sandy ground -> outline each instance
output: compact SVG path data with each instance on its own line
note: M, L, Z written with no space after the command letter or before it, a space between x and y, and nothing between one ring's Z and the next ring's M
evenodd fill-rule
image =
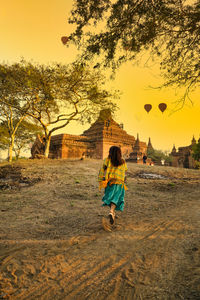
M165 167L140 166L135 164L128 163L128 190L125 197L126 204L124 212L119 214L112 232L107 232L103 230L101 222L103 216L107 216L108 208L101 207L101 200L103 192L98 192L97 176L101 161L95 160L74 161L60 160L45 160L35 161L30 160L10 165L0 164L0 299L17 299L21 300L42 299L74 299L78 300L87 299L95 300L108 299L164 299L200 299L200 171Z

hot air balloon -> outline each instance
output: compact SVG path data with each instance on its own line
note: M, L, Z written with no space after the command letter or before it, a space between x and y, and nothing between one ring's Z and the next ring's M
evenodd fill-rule
M166 110L167 106L167 104L165 103L160 103L158 106L160 110L162 113Z
M67 36L63 36L62 38L61 36L61 40L64 45L68 42L69 38Z
M148 114L149 112L152 108L152 105L150 104L146 104L145 103L144 108L147 112Z

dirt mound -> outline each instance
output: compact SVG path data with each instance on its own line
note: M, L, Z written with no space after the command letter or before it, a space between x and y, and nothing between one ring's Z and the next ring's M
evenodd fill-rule
M13 189L20 189L20 188L29 186L33 185L41 180L41 178L40 177L36 178L27 177L22 175L22 170L26 168L24 168L20 166L10 165L0 166L0 190Z

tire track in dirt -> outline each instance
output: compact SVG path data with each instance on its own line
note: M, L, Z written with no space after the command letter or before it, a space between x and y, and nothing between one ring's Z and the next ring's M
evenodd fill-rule
M63 292L62 300L63 298L64 300L64 291L66 287L66 281L67 283L67 288L70 292L73 291L74 287L74 282L82 282L83 277L85 277L86 269L87 271L88 261L83 262L81 261L79 256L78 262L76 258L76 262L78 263L70 264L70 268L68 268L67 272L56 278L56 282L58 283L59 281L58 288L58 289L61 288ZM24 298L22 299L34 299L35 296L41 297L51 295L53 295L54 287L54 286L49 285L46 281L45 285L41 285L38 287L37 285L37 290L34 290L30 293ZM88 276L90 277L94 275L95 271L104 266L103 265L107 263L105 262L99 261L98 263L98 267L95 268L96 262L94 262L87 274L87 278Z
M20 251L25 249L27 247L23 246L19 246L21 247L14 247L14 249L8 251L4 251L4 254L2 255L0 255L0 262L1 260L0 266L0 270L1 270L8 265L10 261L13 257L11 254L14 253L20 252Z
M81 294L83 295L85 291L89 286L95 282L95 289L104 281L108 281L108 277L112 277L112 274L122 269L125 264L126 266L129 256L130 255L126 256L122 259L112 264L112 260L109 258L104 264L103 262L104 267L102 268L98 267L93 270L88 270L87 273L87 278L74 287L73 286L73 290L68 293L64 299L76 299L77 296Z
M109 257L105 262L101 256L98 260L94 260L93 264L88 264L88 258L81 257L83 259L72 258L74 259L68 262L69 266L66 272L61 276L56 278L57 286L58 289L62 284L62 289L67 291L66 299L70 297L74 297L80 293L82 294L87 287L95 280L95 285L97 286L103 282L107 277L112 277L115 272L123 268L123 265L126 265L130 255L118 261L118 259L113 265L112 261L113 259L116 260L116 256L111 260ZM52 258L45 261L41 268L42 271L33 278L37 282L37 286L30 286L24 295L24 291L20 294L13 297L12 298L12 294L9 299L35 299L35 297L40 297L41 300L44 296L44 299L50 295L56 294L55 283L53 287L53 285L47 281L41 283L42 278L40 278L42 274L48 276L48 265L52 263ZM83 274L87 274L85 279L83 280ZM63 282L67 283L64 287ZM14 271L9 270L14 274ZM74 281L76 283L74 286ZM15 259L15 257L12 258Z
M182 226L184 225L183 224L179 222L179 220L175 218L175 219L168 221L161 221L154 220L154 224L152 219L152 224L146 223L140 225L140 226L132 224L129 224L125 227L124 228L127 233L132 232L130 231L134 232L134 236L131 236L128 238L141 240L150 239L155 239L162 236L163 239L165 236L165 234L168 238L171 237L171 239L174 231L174 237L182 231L187 225ZM170 235L169 233L170 230Z
M29 299L32 295L32 294L37 293L37 289L38 290L46 289L47 284L43 279L51 277L48 269L48 265L53 265L56 261L55 257L47 259L41 265L40 269L37 270L32 266L37 262L33 260L29 262L29 266L34 270L31 272L35 274L34 278L37 283L37 288L36 288L31 285L31 288L26 292L27 296L24 295L24 291L20 294L12 297L12 294L8 299ZM19 250L25 250L21 254L22 257L30 256L29 249L25 246L21 246L23 247L18 247L7 252L13 254L12 256L10 255L5 259L4 264L4 270L1 271L7 271L8 278L9 277L13 276L11 277L15 278L15 272L19 272L22 263L25 271L23 273L24 276L28 276L30 274L26 274L27 269L27 265L25 265L23 259L21 260L17 257ZM90 242L94 237L89 237L84 238L80 237L73 237L68 243L65 239L64 244L69 246L74 244L76 245L78 241L82 241L83 245L86 241ZM82 263L79 256L78 260L77 257L73 257L68 263L70 264L70 268L67 269L77 268L77 270ZM41 245L45 244L49 241L22 241L21 242L29 245L30 247L32 244ZM8 244L12 244L19 243L19 241L7 241ZM55 246L56 241L50 241L49 245ZM21 276L17 278L20 285L20 280ZM41 280L43 284L38 284ZM12 292L16 292L14 288ZM59 264L58 267L62 267ZM60 243L62 241L59 241L59 245ZM13 287L16 283L15 281ZM33 295L34 299L35 296ZM3 273L2 276L3 278Z
M54 256L51 258L46 260L44 264L42 265L41 270L41 271L35 279L39 281L41 283L36 285L38 286L32 288L32 289L26 292L28 292L24 297L23 294L19 295L19 299L24 299L22 300L29 299L35 299L36 294L39 297L45 296L45 294L53 294L54 286L52 286L52 284L48 282L50 278L49 279L50 276L49 269L51 269L51 265L56 261ZM81 268L85 269L88 264L88 261L83 261L82 258L76 256L72 259L67 261L67 264L65 268L60 276L56 276L56 278L52 278L52 279L56 279L57 285L59 290L60 286L63 290L63 283L67 281L68 285L69 283L73 285L72 281L75 280L79 280L79 278L83 275L79 273ZM71 274L77 271L77 277L73 278L72 278ZM45 283L41 280L46 279ZM95 265L95 262L92 264ZM59 261L56 262L59 263Z
M116 268L114 267L108 266L108 271L106 268L106 276L104 273L100 272L92 276L92 282L87 280L87 282L82 282L81 286L79 286L75 289L74 289L72 293L69 293L65 299L76 299L77 296L81 294L81 295L87 295L87 299L93 299L92 297L94 296L92 292L88 294L83 294L86 289L88 290L88 286L93 282L95 282L95 292L100 288L99 286L102 282L106 282L109 280L111 286L111 290L114 290L111 294L110 299L115 299L118 295L120 290L124 290L126 285L126 297L133 297L130 299L137 299L134 297L142 297L141 292L140 284L133 283L133 278L129 275L131 274L139 272L141 278L136 279L140 282L142 282L141 285L144 285L144 282L150 283L150 278L145 277L141 269L144 269L144 260L137 258L135 261L131 259L133 253L129 253L123 260L123 265L119 262L115 263ZM160 222L153 226L153 230L147 235L142 235L138 240L139 244L134 249L134 251L137 251L137 248L140 248L140 242L149 238L154 234L157 233L157 237L159 237L160 233L168 229L171 225L175 223L176 219L171 221ZM151 264L151 268L158 267L159 263L159 259L153 259L153 264ZM109 299L107 294L104 299ZM132 268L130 268L131 264ZM134 264L134 270L133 268Z
M107 259L107 261L103 261L103 258L101 258L92 264L88 265L88 260L84 261L85 262L76 259L74 262L68 262L70 266L66 272L56 279L57 284L57 288L55 288L55 284L53 285L47 281L39 284L35 287L32 286L27 292L26 290L26 295L20 294L12 299L35 299L35 297L40 297L40 299L48 299L49 295L56 294L56 289L58 290L62 285L63 293L62 299L76 299L76 296L83 295L88 290L88 286L94 282L95 282L95 290L98 290L98 288L103 282L108 280L113 282L114 298L118 293L118 288L116 291L116 286L120 286L120 290L124 285L124 278L127 283L125 285L133 286L136 291L136 286L134 286L129 282L131 282L127 275L123 277L123 274L127 274L126 268L123 268L128 264L129 266L130 254L119 261L116 261L113 266L111 259ZM33 279L39 281L39 275L46 273L46 280L49 276L48 271L48 265L51 261L51 258L48 262L48 259L41 268L42 269L41 273ZM83 275L87 274L86 278L83 281ZM119 274L115 279L116 272L120 272ZM63 282L67 283L63 287ZM66 297L64 296L67 289ZM45 271L44 266L47 266ZM90 296L89 299L93 299ZM93 266L97 265L96 268ZM133 295L133 290L131 292Z
M143 237L142 239L143 239L152 238L150 239L156 238L158 237L170 228L172 224L173 225L176 221L176 219L173 220L169 221L167 221L159 222L152 227L154 228L151 228L151 232Z
M129 224L125 225L122 231L118 230L109 234L100 231L97 235L84 238L74 237L68 242L59 242L61 245L60 253L64 250L64 254L60 255L55 255L57 250L50 250L57 242L49 243L47 250L47 254L52 253L50 257L45 259L39 270L32 277L35 286L29 284L25 289L22 288L20 293L13 289L13 294L11 293L8 299L13 300L54 299L64 299L68 300L75 299L111 299L145 299L145 292L148 288L150 292L154 287L156 282L162 281L162 274L161 270L166 268L170 263L170 252L175 239L183 229L187 227L176 218L172 220L164 220L153 219L151 223L140 223L139 225ZM19 271L20 265L23 261L23 255L26 256L28 249L23 247L17 247L6 254L10 254L4 262L5 267L10 266L8 270L12 276L11 282L14 288L16 284L20 285L20 277L15 278L15 271ZM108 244L111 248L110 251L114 250L115 254L106 258L101 252L108 248ZM18 264L13 265L11 264L21 250L22 258L18 260ZM99 249L95 255L91 255L93 248ZM163 296L165 291L163 286L159 291ZM168 252L168 256L160 255L163 251ZM117 243L125 247L121 249L116 247ZM33 257L29 264L35 265ZM39 247L43 247L42 243L38 243ZM64 249L69 249L69 255ZM65 267L62 269L63 262L65 262ZM28 273L24 272L24 276L28 276ZM169 231L171 236L175 238L169 238ZM198 271L198 265L195 270ZM126 249L125 253L122 252Z
M71 268L64 274L55 281L60 282L58 288L62 285L63 292L62 299L76 299L76 295L83 294L85 289L92 284L95 280L95 286L99 285L103 281L104 281L108 272L111 268L111 274L128 262L127 261L128 257L127 256L113 265L110 258L105 261L100 258L98 261L94 261L93 265L88 265L88 260L83 263L79 263L80 261L75 265L71 264ZM24 298L23 295L19 295L19 299L35 299L36 296L42 298L48 297L48 295L53 295L54 289L55 291L55 286L48 285L48 282L43 285L37 286L37 290L33 288ZM67 293L65 296L65 291L67 288ZM65 283L65 285L62 284Z
M112 293L108 299L143 299L143 291L145 286L151 289L152 275L152 270L162 269L166 267L170 261L170 257L166 258L165 256L162 263L159 252L161 249L163 252L163 245L166 252L171 248L171 245L174 241L170 239L163 242L162 245L158 245L156 249L158 253L153 253L153 252L149 254L144 252L142 259L138 256L134 257L130 257L129 263L127 261L126 267L122 268L121 273L117 275L113 281L112 286ZM134 247L135 254L142 246L141 242L146 244L151 240L160 238L161 234L165 233L172 227L176 224L176 219L169 221L159 222L153 225L153 230L150 231L150 233L146 234L145 233L149 226L146 226L142 236L137 236L137 240L134 236L133 240L138 244ZM123 291L123 295L120 295L120 291ZM125 227L130 230L129 226ZM129 235L129 240L131 238ZM126 229L125 232L126 235ZM128 234L127 237L128 240Z

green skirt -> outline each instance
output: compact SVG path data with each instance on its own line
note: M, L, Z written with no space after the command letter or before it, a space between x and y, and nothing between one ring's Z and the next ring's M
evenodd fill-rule
M124 207L124 199L125 191L124 187L120 184L115 184L109 185L109 183L105 189L105 192L103 197L102 200L104 202L102 206L110 206L112 202L113 203L116 205L116 210L118 210L123 211Z

